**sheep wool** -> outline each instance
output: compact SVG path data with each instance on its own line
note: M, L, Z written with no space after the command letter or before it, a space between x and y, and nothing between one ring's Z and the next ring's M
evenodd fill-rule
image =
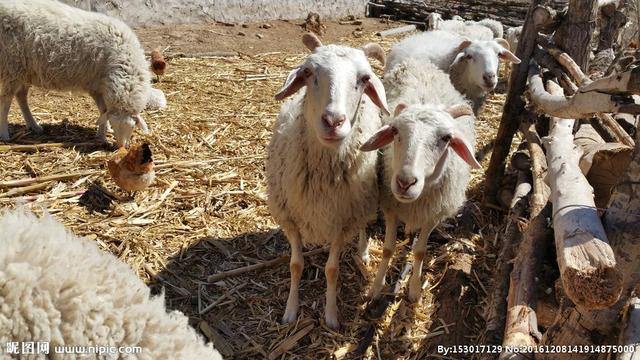
M57 346L141 347L142 352L134 354L84 354L82 359L115 359L119 358L147 360L169 359L202 360L221 359L220 354L203 340L188 323L188 318L178 311L166 312L163 296L150 297L150 290L127 265L111 254L102 252L93 242L76 236L66 230L63 225L47 215L40 219L22 210L5 210L0 219L0 315L0 359L5 359L8 354L3 354L7 342L49 342L49 355L12 355L24 359L76 359L79 355L54 353Z

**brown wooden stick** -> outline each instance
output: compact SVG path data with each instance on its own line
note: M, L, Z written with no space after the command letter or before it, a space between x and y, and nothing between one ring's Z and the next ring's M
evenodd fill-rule
M82 143L54 143L32 144L14 144L0 145L0 152L14 151L21 152L34 152L51 149L60 148L86 147L89 146L101 146L101 144L97 142L86 142Z
M274 360L278 358L291 349L305 336L316 326L314 324L310 324L284 340L269 354L268 359L270 360Z
M501 181L504 175L507 158L510 151L513 138L519 126L519 116L526 105L522 97L526 88L528 73L528 64L533 54L536 44L537 31L533 19L533 12L536 7L543 4L543 0L532 0L528 10L522 33L516 52L516 54L523 62L514 66L509 81L510 87L507 95L490 162L486 173L485 188L485 202L489 203L498 204L498 195Z
M5 181L0 183L0 188L11 188L20 187L43 182L58 181L67 180L80 177L92 175L101 171L99 170L89 170L87 171L82 171L73 173L53 175L49 176L30 178L26 179Z
M286 263L290 260L290 255L285 255L278 258L255 264L250 265L235 269L218 273L211 275L207 278L207 282L211 283L219 281L229 277L237 276L248 272L270 267ZM324 248L320 248L309 251L303 253L304 257L314 256L323 253L328 250Z
M41 183L12 189L4 193L0 193L0 198L7 198L41 190L47 188L50 184L50 182L44 182L42 183Z

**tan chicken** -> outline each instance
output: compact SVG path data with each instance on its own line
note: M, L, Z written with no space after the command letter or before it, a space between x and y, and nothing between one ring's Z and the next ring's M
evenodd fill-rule
M157 77L157 81L160 82L160 75L164 75L167 64L160 50L155 48L151 53L151 69Z
M119 149L111 159L107 163L108 170L115 183L124 190L131 193L132 192L143 190L152 184L155 178L155 172L153 168L153 163L151 150L148 143L132 145L128 150L123 147Z

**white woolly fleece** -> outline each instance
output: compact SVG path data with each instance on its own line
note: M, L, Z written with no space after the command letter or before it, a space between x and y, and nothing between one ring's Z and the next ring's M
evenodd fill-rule
M120 112L132 115L138 114L144 110L150 95L150 81L149 65L137 37L127 25L117 19L98 13L85 11L53 0L12 0L0 2L0 94L12 95L23 85L31 85L55 90L84 91L88 93L102 95L107 109L111 112Z
M193 360L198 359L221 359L219 353L209 345L205 345L202 339L188 323L188 318L178 311L166 312L163 296L151 297L149 289L128 266L109 253L101 252L94 243L67 232L63 225L47 215L40 219L22 210L7 210L0 214L0 301L0 344L11 342L50 341L50 359L72 359L78 356L53 354L53 346L140 346L143 350L142 354L100 356L93 354L82 357L88 359L110 359L121 358L146 360L175 359ZM3 355L4 346L0 346L0 359Z
M444 166L443 174L437 183L430 183L426 184L420 196L416 201L409 203L401 203L396 200L389 187L391 183L392 173L393 146L387 146L384 150L384 181L380 193L382 209L386 212L392 212L411 229L418 229L430 220L438 222L455 215L466 199L466 188L470 179L470 170L468 165L459 157L453 154L449 156ZM467 101L453 86L449 80L449 76L433 64L420 62L414 59L408 59L388 71L383 80L391 109L395 109L396 105L403 103L408 105L417 104L431 105L435 108L446 108L453 105L461 104ZM475 144L475 118L471 116L463 116L456 119L456 128L471 144Z

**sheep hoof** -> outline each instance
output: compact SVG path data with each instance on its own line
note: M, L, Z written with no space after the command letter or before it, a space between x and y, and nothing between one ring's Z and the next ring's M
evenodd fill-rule
M331 329L335 331L337 331L340 329L340 325L338 320L337 318L337 314L331 314L333 315L326 314L325 319L326 325Z
M287 324L295 322L297 319L297 312L291 311L288 309L287 309L282 319L282 324Z
M44 129L39 124L35 124L29 127L32 132L36 134L42 134L44 133Z

